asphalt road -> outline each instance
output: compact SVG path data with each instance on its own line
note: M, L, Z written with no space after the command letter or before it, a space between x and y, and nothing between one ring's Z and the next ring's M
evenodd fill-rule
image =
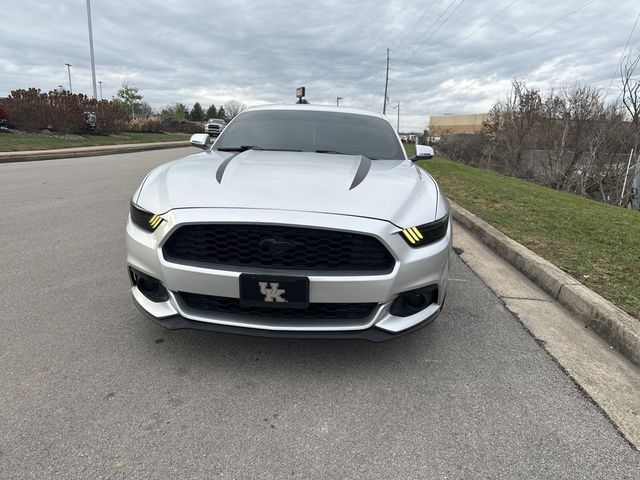
M0 165L0 478L370 478L638 478L640 455L620 435L598 407L592 403L476 275L456 257L445 311L435 323L412 335L387 343L273 340L161 329L138 313L130 300L124 260L124 226L130 196L150 167L194 150L181 149L101 157Z

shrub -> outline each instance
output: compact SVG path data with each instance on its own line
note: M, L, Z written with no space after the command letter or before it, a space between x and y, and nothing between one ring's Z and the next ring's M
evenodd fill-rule
M74 133L80 130L85 125L83 105L86 101L87 97L83 95L76 95L61 91L54 91L47 93L43 93L38 89L33 88L26 90L13 90L6 101L7 119L19 130L35 132L47 128L63 134Z
M27 90L13 90L5 102L5 106L8 120L18 129L28 131L37 131L48 126L50 121L49 106L45 100L47 94L42 94L39 89L32 88Z
M47 110L49 118L48 125L53 130L61 134L77 133L83 129L86 124L85 113L85 107L88 102L88 98L84 95L80 94L74 94L64 91L52 91L42 97L48 106Z
M185 121L181 121L183 122L178 122L174 125L163 123L161 126L161 131L169 133L186 133L190 134L197 133L204 133L204 124L200 123Z
M102 100L97 102L92 100L92 104L89 110L95 111L96 117L96 129L98 132L110 134L127 130L127 128L129 117L128 112L120 105L111 101Z
M158 119L150 118L140 118L131 120L128 125L128 131L134 132L147 133L157 133L161 131L161 123Z
M13 90L6 101L7 119L19 130L34 132L44 129L50 129L60 134L77 133L87 129L88 112L96 113L96 130L105 133L115 133L125 129L128 118L127 112L121 107L109 101L96 101L82 94L74 94L64 91L51 91L43 94L39 89L31 88L27 90Z

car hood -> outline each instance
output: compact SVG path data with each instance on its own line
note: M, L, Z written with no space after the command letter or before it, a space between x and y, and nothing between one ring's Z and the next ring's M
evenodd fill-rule
M162 165L149 174L133 200L143 208L156 214L179 208L245 208L286 210L348 215L386 220L400 227L410 226L435 220L439 194L435 181L425 172L406 160L372 160L356 155L322 154L316 153L249 150L241 153L210 150Z

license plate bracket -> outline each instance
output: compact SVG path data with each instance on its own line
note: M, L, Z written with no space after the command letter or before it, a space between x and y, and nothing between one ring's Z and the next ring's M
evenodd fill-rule
M266 275L241 274L239 279L240 293L240 304L247 307L254 306L276 308L308 308L309 304L309 279L305 277Z

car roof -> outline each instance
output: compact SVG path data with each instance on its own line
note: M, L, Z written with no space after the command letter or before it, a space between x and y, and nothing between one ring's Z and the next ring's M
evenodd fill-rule
M359 108L328 105L300 104L272 104L270 105L262 105L248 108L246 111L282 111L286 110L291 111L315 111L322 112L345 113L370 116L380 118L388 121L388 119L382 114L368 110Z

